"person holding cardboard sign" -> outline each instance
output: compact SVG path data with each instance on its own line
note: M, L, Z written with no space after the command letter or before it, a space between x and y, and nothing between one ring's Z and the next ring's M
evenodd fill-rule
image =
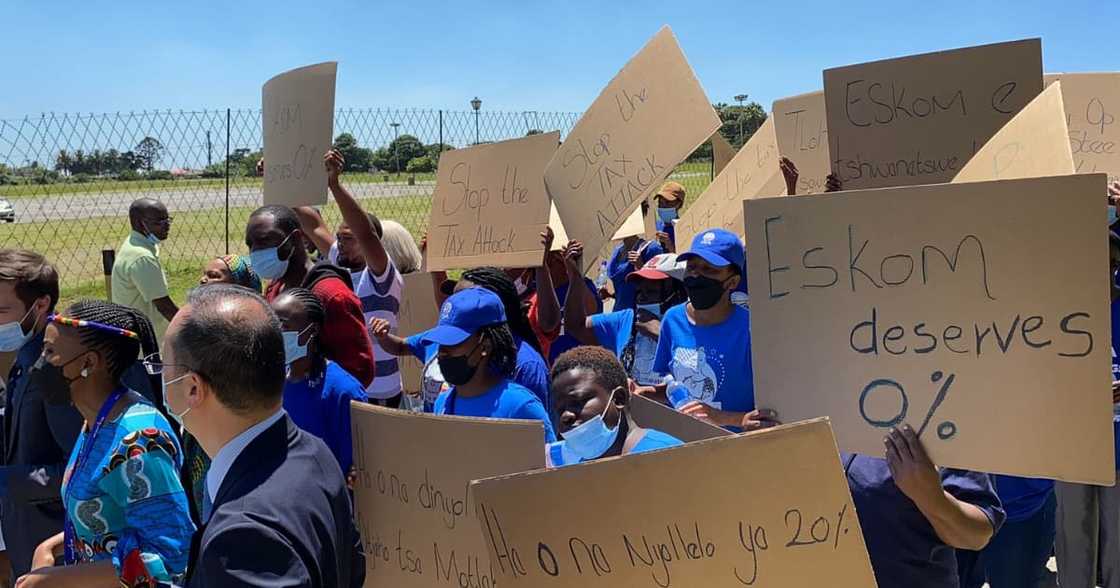
M549 467L558 467L598 459L657 450L682 445L682 441L663 432L639 427L628 414L629 397L636 384L628 377L622 365L612 353L601 347L580 346L561 354L553 366L554 412L563 439L546 447L546 457Z

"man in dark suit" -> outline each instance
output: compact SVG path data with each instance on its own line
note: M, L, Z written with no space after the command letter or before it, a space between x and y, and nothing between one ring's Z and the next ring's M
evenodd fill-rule
M169 326L165 337L162 369L166 408L198 441L213 461L207 474L202 523L193 541L188 586L255 586L358 587L365 581L365 563L343 474L324 442L298 429L281 408L285 374L285 352L280 323L264 299L244 288L213 284L194 291Z
M55 268L40 255L26 250L0 249L0 352L15 352L16 357L8 376L6 401L4 408L0 476L0 508L4 538L11 563L13 579L29 572L35 549L42 541L62 531L65 512L61 498L60 485L64 470L83 423L80 413L71 405L59 406L44 402L44 391L32 368L42 352L46 317L53 312L59 296L59 279Z

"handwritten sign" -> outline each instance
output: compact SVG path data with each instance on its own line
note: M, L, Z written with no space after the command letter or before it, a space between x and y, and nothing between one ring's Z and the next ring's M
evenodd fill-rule
M786 187L779 166L779 159L773 118L769 117L724 169L695 201L682 213L675 226L676 242L680 251L686 251L695 235L709 228L722 227L743 236L742 200L762 196L785 195Z
M713 178L719 175L735 156L736 151L732 145L723 137L721 132L718 130L712 135L711 139L713 154L713 169L712 174Z
M988 472L1111 485L1115 477L1110 382L1109 282L1102 174L1095 174L870 190L796 198L747 200L748 278L751 284L751 334L757 405L777 410L784 421L829 415L843 450L882 456L887 429L908 422L920 436L936 464Z
M543 173L559 142L559 131L450 151L441 155L429 223L429 268L436 271L485 265L504 267L525 267L539 264L543 253L539 234L547 225L551 203L543 179Z
M659 187L668 174L714 132L720 122L668 26L661 29L615 76L577 123L551 161L545 174L545 182L571 239L581 241L588 252L599 252L635 208Z
M658 402L636 395L630 395L628 412L638 426L661 431L685 442L690 442L733 435L729 431L681 413L676 410Z
M614 234L611 239L618 240L633 236L644 235L646 231L646 224L640 208L634 210Z
M263 188L263 203L290 206L325 204L327 200L327 178L322 158L332 143L334 106L337 66L337 62L328 62L292 70L273 77L262 88L262 122L265 164Z
M954 178L952 182L980 181L1062 175L1074 173L1074 165L1069 142L1060 81L1049 86L1023 109L975 154Z
M354 456L359 478L354 489L354 505L366 556L366 586L421 587L496 586L496 577L471 502L470 481L475 479L544 467L544 428L540 422L433 416L355 403L351 407L354 442Z
M438 306L431 274L427 272L415 272L401 276L404 282L401 294L401 305L399 311L397 333L404 337L419 333L434 327L438 321ZM412 355L398 358L404 391L413 394L422 393L422 378L423 364Z
M713 439L658 452L632 455L541 472L525 473L473 482L472 491L493 565L503 585L543 587L650 587L835 586L843 588L871 588L876 586L862 534L827 418L751 434ZM568 506L578 496L590 497L575 507Z
M1066 110L1070 141L1077 173L1089 173L1102 172L1108 174L1108 182L1120 181L1120 122L1117 118L1120 114L1120 73L1107 73L1046 74L1044 81L1048 85L1055 81L1061 80L1063 99Z
M799 173L796 193L800 195L823 193L827 176L831 171L831 160L829 156L824 91L819 91L778 100L773 103L773 114L777 144L780 155L789 158L797 166Z
M1042 90L1041 40L1031 39L885 60L825 70L823 76L832 172L842 180L845 190L948 182L980 147Z
M567 244L569 240L567 232L564 227L563 221L560 218L555 206L555 202L552 202L550 208L549 227L553 229L554 238L551 250L556 251L560 250Z

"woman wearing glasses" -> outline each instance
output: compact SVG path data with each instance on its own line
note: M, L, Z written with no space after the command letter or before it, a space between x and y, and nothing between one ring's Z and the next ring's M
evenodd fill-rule
M58 404L73 403L86 422L70 457L61 489L66 512L64 531L42 543L34 554L33 571L18 580L17 587L131 587L182 582L186 570L191 536L194 531L179 473L182 456L178 440L168 421L148 400L120 383L123 373L136 362L141 350L153 353L156 342L149 323L133 309L103 301L83 301L72 305L64 315L52 315L45 331L43 356L32 368L30 377L39 379L46 401ZM149 362L149 373L159 373L163 367Z

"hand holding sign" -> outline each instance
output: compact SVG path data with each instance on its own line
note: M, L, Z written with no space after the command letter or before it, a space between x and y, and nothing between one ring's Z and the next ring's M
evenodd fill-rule
M262 88L262 113L264 156L259 167L263 168L264 182L264 204L277 204L291 207L326 203L326 170L319 163L320 155L330 147L332 138L337 62L328 62L292 70L270 79Z

